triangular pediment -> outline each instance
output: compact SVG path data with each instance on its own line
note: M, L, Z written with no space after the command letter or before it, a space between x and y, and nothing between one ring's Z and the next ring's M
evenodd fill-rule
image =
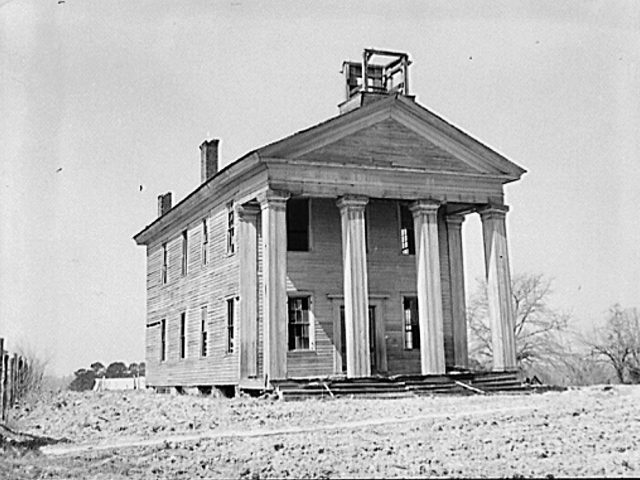
M419 135L392 118L388 118L379 122L297 157L301 160L347 164L374 165L448 172L457 172L480 173L477 169L458 159L443 149Z
M519 178L526 171L410 99L393 96L356 109L259 149L257 153L263 158L279 158L305 162L377 166L418 169L426 171L498 176L503 178L505 183Z

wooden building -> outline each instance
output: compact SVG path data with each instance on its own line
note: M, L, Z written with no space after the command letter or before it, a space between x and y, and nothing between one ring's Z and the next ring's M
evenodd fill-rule
M205 141L200 147L202 184L173 208L170 193L159 197L159 217L135 236L137 244L147 246L147 315L146 342L147 385L160 387L269 385L269 380L343 375L349 377L403 374L439 374L468 368L467 339L461 227L466 215L481 215L495 371L513 370L516 366L507 242L503 185L519 179L525 171L417 103L408 90L408 54L365 50L362 61L343 63L346 97L338 116L249 153L218 171L218 140Z

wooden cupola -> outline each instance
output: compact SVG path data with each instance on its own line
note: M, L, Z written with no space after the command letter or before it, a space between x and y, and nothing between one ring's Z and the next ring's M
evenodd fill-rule
M345 100L339 106L341 113L345 113L372 101L391 94L398 94L409 97L409 81L408 68L411 62L407 53L373 49L364 49L362 62L344 61L341 72L344 76L345 82Z

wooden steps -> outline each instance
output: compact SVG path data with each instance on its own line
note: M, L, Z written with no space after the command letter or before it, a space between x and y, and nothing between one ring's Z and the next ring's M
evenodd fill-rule
M400 375L389 377L382 376L352 379L333 377L310 379L290 379L271 382L280 399L295 400L313 398L359 397L364 398L400 398L409 396L490 394L495 393L529 393L545 391L558 388L546 386L533 386L522 383L516 372L454 372L444 375Z

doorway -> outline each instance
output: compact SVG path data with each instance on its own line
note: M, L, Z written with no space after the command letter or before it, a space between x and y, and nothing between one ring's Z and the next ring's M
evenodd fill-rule
M371 375L379 373L378 368L378 349L376 315L376 305L369 305L368 319L369 321L369 350L371 370ZM347 373L346 337L345 322L345 310L343 304L340 308L340 348L341 366L340 373Z

